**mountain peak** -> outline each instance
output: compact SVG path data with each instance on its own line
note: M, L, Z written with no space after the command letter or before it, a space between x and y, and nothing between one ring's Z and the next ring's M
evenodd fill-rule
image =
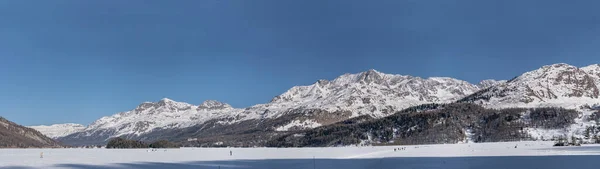
M370 69L365 72L362 72L366 75L377 75L381 76L385 74L381 72L374 69Z
M326 85L330 83L330 81L323 79L318 80L315 84L316 84L320 87L324 87Z
M554 79L562 80L561 76L572 75L579 75L583 73L583 71L579 70L580 69L575 66L574 66L564 63L556 63L558 64L546 65L541 67L541 68L531 71L525 73L513 80L522 81L528 81L544 79L551 80L556 80Z
M163 106L171 104L175 102L175 101L172 100L167 98L164 98L160 100L157 102L158 105Z
M552 66L572 66L572 65L565 63L555 63L557 64L552 64Z
M383 76L384 74L375 70L376 69L371 69L365 72L360 73L359 78L358 76L358 81L361 82L361 81L367 83L372 83L370 82L378 83L382 81L383 80Z
M176 102L175 101L168 98L164 98L160 100L156 103L156 104L160 106L170 105L174 103L178 103Z
M187 103L174 101L168 98L164 98L156 102L147 102L149 101L144 102L137 106L136 111L142 111L147 110L151 108L155 108L156 109L162 107L164 107L170 109L178 109L182 110L189 109L192 105Z
M158 102L176 102L174 100L167 98L163 98Z
M198 106L198 109L218 109L233 108L230 105L225 103L214 100L207 100Z
M557 64L547 65L543 66L541 69L548 70L561 69L559 70L570 69L577 69L577 67L575 66L564 63L555 63Z
M370 73L382 73L374 69L370 69L365 72Z

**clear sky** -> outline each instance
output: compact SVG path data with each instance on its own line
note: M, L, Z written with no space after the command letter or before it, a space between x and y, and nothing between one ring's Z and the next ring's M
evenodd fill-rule
M88 124L101 117L133 109L143 101L157 101L165 97L198 105L208 98L229 103L235 107L244 107L266 102L295 85L309 85L320 79L333 79L345 73L355 73L372 69L387 73L426 77L437 76L448 76L476 83L484 79L509 79L522 73L549 64L563 62L578 66L600 63L600 1L594 0L565 1L551 0L493 0L398 0L366 1L344 0L183 0L172 1L158 0L103 0L93 1L71 0L39 1L29 0L1 0L0 5L0 104L0 116L24 125L34 125L71 122Z

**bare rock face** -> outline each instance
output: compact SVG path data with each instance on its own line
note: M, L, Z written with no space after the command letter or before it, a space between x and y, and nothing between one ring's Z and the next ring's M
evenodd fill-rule
M45 136L39 132L33 129L22 126L7 120L0 116L0 148L18 148L41 147L60 147L59 143Z

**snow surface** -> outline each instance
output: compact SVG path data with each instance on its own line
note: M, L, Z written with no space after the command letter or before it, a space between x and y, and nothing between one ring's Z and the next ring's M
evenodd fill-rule
M307 120L303 121L297 120L295 120L285 125L279 127L274 130L279 131L288 131L290 128L295 127L301 126L309 128L315 128L320 126L322 125L312 120Z
M376 159L398 157L448 157L513 156L545 156L568 155L600 155L600 145L584 145L580 151L572 151L567 148L552 147L553 142L540 142L528 141L523 142L478 143L456 144L393 146L370 147L338 147L316 148L199 148L163 149L152 151L148 149L130 149L126 150L120 149L0 149L0 168L5 167L61 168L70 168L83 165L113 167L129 168L126 164L143 163L159 164L164 163L178 163L182 164L203 161L207 162L253 160L279 159ZM224 166L234 168L253 168L248 166ZM395 147L403 150L394 151ZM43 151L43 158L39 157ZM231 150L233 155L228 154ZM201 163L206 165L211 163Z

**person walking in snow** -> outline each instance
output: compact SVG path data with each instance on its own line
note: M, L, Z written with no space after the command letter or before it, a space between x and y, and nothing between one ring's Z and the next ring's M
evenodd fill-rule
M230 149L230 156L232 156L232 151Z

